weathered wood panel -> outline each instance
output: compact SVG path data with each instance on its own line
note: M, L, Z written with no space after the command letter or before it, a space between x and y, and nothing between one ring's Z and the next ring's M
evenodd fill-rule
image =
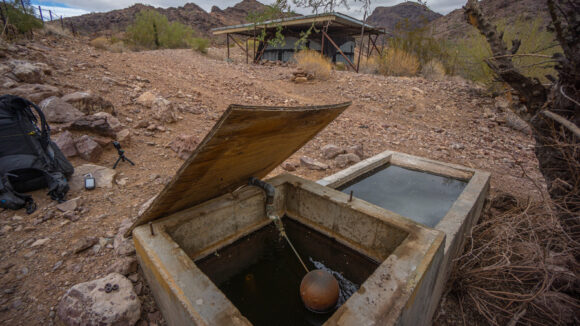
M263 107L231 105L189 158L183 164L171 181L160 193L145 212L139 217L132 228L158 218L163 217L232 191L248 182L250 177L262 178L299 149L345 110L351 103L347 102L335 105L285 108L279 107Z

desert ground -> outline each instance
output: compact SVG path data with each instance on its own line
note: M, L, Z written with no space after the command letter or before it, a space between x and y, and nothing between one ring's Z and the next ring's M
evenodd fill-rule
M435 81L422 78L390 77L334 70L329 79L296 84L290 80L295 67L247 64L240 51L233 50L233 62L225 61L225 48L211 48L206 55L189 50L163 50L115 53L89 47L87 39L46 36L32 42L24 42L17 47L27 61L47 63L51 72L44 77L44 83L58 87L63 94L89 90L114 104L118 120L130 131L130 137L121 145L136 166L120 162L113 187L70 191L68 198L80 197L76 220L67 219L43 191L31 193L40 207L30 216L22 211L0 211L0 323L6 325L57 325L56 307L61 297L72 285L106 276L113 265L123 258L115 250L114 239L122 222L136 219L140 206L163 189L183 162L168 144L178 136L187 135L200 142L230 104L281 106L299 106L352 101L352 105L323 131L287 160L297 168L293 173L278 167L270 174L292 173L308 179L317 180L340 170L335 161L324 159L321 148L329 143L344 148L361 145L364 159L386 150L393 150L491 172L491 196L505 191L521 198L540 197L545 188L533 150L534 141L527 129L521 127L507 109L506 101L499 93L494 99L483 87L455 76ZM164 325L163 320L143 278L138 271L129 275L142 303L141 319L137 325ZM147 91L171 101L178 121L165 123L154 120L149 109L135 100ZM94 164L111 167L117 158L117 152L110 143ZM330 166L325 170L311 170L299 164L304 155ZM99 243L84 251L73 253L73 245L88 237L98 237ZM89 162L78 157L71 157L71 161L75 167ZM53 140L62 132L61 126L53 126ZM440 316L440 324L445 324L445 318ZM72 132L77 137L83 132Z

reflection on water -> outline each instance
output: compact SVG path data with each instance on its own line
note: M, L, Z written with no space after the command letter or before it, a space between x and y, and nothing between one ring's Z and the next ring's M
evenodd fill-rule
M466 182L455 179L407 169L396 166L390 166L355 180L339 189L347 194L354 190L354 196L394 212L430 227L434 227L445 215L466 186Z

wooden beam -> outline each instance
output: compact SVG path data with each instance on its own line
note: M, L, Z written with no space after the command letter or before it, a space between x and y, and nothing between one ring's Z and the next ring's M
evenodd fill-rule
M340 48L328 35L325 31L322 31L323 34L329 41L345 59L354 70L358 72L358 71L354 65L350 60L343 52Z

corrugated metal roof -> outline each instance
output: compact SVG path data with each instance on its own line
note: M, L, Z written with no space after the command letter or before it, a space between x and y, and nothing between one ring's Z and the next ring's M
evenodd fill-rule
M227 26L213 29L211 30L214 35L247 31L252 30L256 28L260 29L265 28L273 28L280 25L283 26L298 26L303 24L306 25L315 22L335 21L343 25L354 27L362 27L364 25L366 30L383 34L383 31L350 16L336 12L330 12L332 13L316 14L271 20L255 24L251 23Z

